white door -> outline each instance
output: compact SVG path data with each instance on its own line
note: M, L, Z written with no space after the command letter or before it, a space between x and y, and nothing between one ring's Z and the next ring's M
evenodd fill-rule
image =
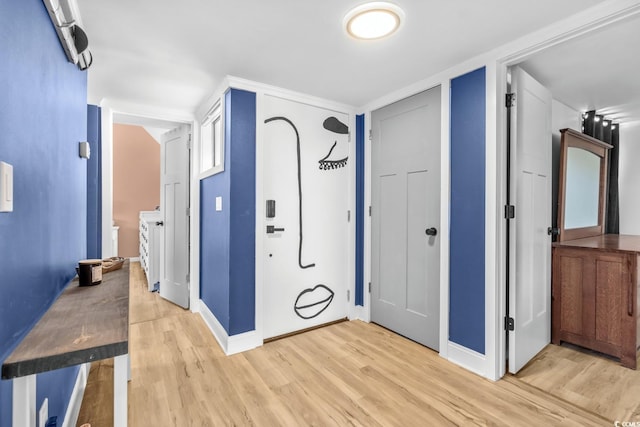
M509 221L510 233L510 260L509 315L514 321L514 330L509 332L509 372L516 373L550 342L551 322L551 300L550 293L551 267L551 238L548 234L548 229L551 224L551 151L552 145L551 122L551 107L552 98L550 92L520 68L514 66L511 71L512 79L512 93L516 95L515 105L511 110L511 200L515 208L515 218Z
M344 318L347 314L348 252L348 204L349 168L352 161L349 157L349 118L347 114L266 95L262 104L263 115L261 119L264 139L263 182L264 204L257 211L264 219L262 233L264 237L264 338L274 337Z
M189 218L188 214L189 202L189 152L190 126L184 125L162 135L161 142L161 212L164 218L160 250L160 296L184 308L189 308Z
M372 274L371 319L375 322L435 350L439 350L439 296L440 282L439 263L441 231L440 227L440 171L441 115L440 86L372 112Z

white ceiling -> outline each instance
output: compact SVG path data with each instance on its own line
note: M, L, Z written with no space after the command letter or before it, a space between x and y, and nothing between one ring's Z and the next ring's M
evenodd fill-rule
M637 52L636 44L640 39L640 17L632 17L620 22L606 27L575 40L571 40L544 51L525 61L521 66L551 91L555 99L579 111L587 111L593 109L620 123L628 123L640 120L640 80L637 76L640 69L640 56Z
M476 55L492 49L598 3L603 0L542 0L530 1L496 0L473 1L467 0L396 0L406 13L406 21L399 33L387 39L367 42L352 40L343 31L342 18L349 9L364 2L360 0L295 1L291 0L109 0L77 0L95 61L89 71L89 103L99 103L103 97L192 112L210 95L225 75L232 75L358 106L430 76ZM566 59L567 52L558 56Z

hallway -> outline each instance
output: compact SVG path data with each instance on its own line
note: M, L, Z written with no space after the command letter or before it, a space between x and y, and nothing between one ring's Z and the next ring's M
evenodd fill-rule
M181 309L146 291L144 275L138 263L131 263L130 346L132 377L129 387L129 422L131 426L177 426L262 425L266 426L339 425L383 426L392 425L534 425L595 426L610 425L610 421L556 399L510 376L494 384L440 358L435 352L377 326L357 321L341 323L270 343L251 351L229 357L224 355L199 315ZM111 426L112 365L108 362L94 367L90 376L78 424L90 422L93 427Z

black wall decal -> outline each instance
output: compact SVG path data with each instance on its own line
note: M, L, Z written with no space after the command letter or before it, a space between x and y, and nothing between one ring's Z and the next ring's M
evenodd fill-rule
M346 166L348 158L348 156L341 159L335 160L327 160L336 146L337 144L337 140L331 148L328 153L325 157L318 161L319 165L319 169L324 170L340 168Z
M326 286L322 284L319 284L314 287L306 289L301 292L296 299L294 306L295 313L300 317L304 319L310 319L316 317L326 310L333 300L334 292Z
M320 170L327 170L345 167L348 160L348 156L340 159L334 159L328 160L337 144L336 140L326 156L318 161ZM328 130L334 133L348 135L349 133L349 129L347 125L343 123L335 117L331 116L324 120L323 125L324 129Z
M323 126L325 129L335 133L342 134L349 134L348 126L340 121L336 117L330 116L323 122Z
M300 139L299 133L294 123L286 117L276 116L265 120L265 124L275 121L283 121L289 124L294 130L296 137L297 161L298 196L299 206L299 240L298 261L300 268L304 269L308 268L315 267L315 263L303 265L302 260L303 234L303 223L302 200L302 189L301 166Z

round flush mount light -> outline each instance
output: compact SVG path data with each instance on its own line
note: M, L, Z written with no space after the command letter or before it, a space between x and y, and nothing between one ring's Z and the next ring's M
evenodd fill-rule
M371 2L359 6L353 9L346 14L343 23L348 34L357 39L370 40L379 39L390 35L399 29L404 19L404 12L397 5L386 2Z

